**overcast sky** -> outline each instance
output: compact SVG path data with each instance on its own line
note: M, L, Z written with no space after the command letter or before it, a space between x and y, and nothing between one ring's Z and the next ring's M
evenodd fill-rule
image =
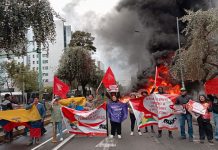
M51 4L51 6L67 20L67 24L71 25L73 31L78 30L83 30L89 32L90 32L96 37L95 44L96 48L97 46L97 52L95 56L94 57L99 60L103 62L106 70L108 66L111 66L113 70L117 80L118 80L122 83L125 84L129 82L131 77L130 72L132 71L128 68L124 69L119 68L118 62L114 62L115 58L112 57L114 56L106 56L110 54L104 52L106 51L102 49L109 48L104 44L107 43L101 40L103 39L99 37L95 30L98 30L102 18L107 15L114 12L115 8L119 2L121 0L49 0ZM116 46L111 48L116 49Z

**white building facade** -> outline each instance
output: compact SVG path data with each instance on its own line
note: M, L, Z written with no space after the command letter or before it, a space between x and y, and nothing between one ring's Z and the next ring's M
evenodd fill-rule
M56 39L53 43L49 43L49 49L42 48L41 53L41 57L42 77L43 85L46 86L52 86L53 84L53 78L58 68L60 58L63 53L65 48L67 47L70 42L71 38L71 26L66 26L63 21L59 20L55 20L56 29ZM31 30L30 30L27 35L29 43L27 46L28 48L27 56L15 57L12 56L14 60L15 60L19 63L24 63L24 64L29 66L31 70L39 71L39 58L38 60L39 55L36 51L37 47L34 41L33 34ZM0 62L9 61L11 61L6 58L1 58Z

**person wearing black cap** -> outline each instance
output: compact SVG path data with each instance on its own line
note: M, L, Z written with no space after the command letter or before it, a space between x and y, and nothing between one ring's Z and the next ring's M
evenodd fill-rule
M192 142L193 142L193 131L192 120L192 116L188 111L187 109L185 114L181 114L180 117L180 129L181 139L186 139L185 126L185 121L187 120L188 127L189 141ZM175 105L183 105L185 108L185 106L189 101L190 100L192 99L191 96L190 97L187 93L187 90L185 88L181 88L181 96L178 97L176 101Z

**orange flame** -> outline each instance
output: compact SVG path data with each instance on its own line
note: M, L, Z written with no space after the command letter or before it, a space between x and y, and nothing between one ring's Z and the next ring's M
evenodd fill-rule
M165 93L170 94L180 94L180 88L181 88L179 84L173 85L174 84L170 83L169 78L169 69L165 66L162 65L157 68L159 73L160 78L161 76L161 81L160 86L164 88ZM148 80L148 83L146 87L145 88L146 90L150 92L152 89L155 81L154 77L150 77ZM157 92L157 89L154 91Z

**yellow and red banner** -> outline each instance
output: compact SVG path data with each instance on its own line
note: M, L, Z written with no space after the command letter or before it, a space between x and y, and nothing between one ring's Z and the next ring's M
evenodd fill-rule
M10 110L4 111L0 111L0 121L1 119L6 120L12 122L25 122L36 121L41 119L40 115L35 105L32 105L34 106L30 109L29 110L23 109Z

